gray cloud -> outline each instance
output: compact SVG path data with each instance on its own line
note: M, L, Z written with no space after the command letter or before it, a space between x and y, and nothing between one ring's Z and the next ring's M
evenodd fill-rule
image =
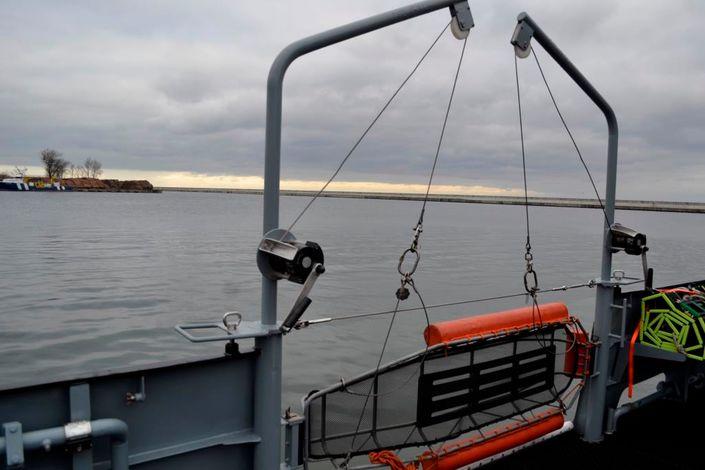
M294 39L408 2L400 0L343 2L317 1L291 2L48 2L15 0L0 5L0 54L3 60L0 89L0 164L36 164L38 151L51 145L78 162L89 155L101 159L106 167L215 173L262 174L265 81L269 65L278 51ZM622 1L536 0L495 2L471 1L477 25L471 36L436 178L437 183L515 187L522 185L512 55L508 42L518 11L528 10L613 104L620 120L620 198L705 200L705 133L705 56L700 49L700 29L705 16L705 4L696 0ZM315 53L292 65L285 86L283 154L283 176L301 179L324 179L449 17L444 11ZM422 183L427 177L461 43L446 36L340 175L340 179ZM519 62L525 111L530 185L534 191L565 196L591 196L591 189L550 102L532 59ZM605 124L595 108L540 49L539 57L567 119L602 190L604 178Z

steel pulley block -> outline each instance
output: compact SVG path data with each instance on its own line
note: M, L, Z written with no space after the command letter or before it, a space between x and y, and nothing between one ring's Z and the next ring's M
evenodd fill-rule
M451 31L454 37L460 40L465 39L469 36L470 29L474 27L474 20L469 5L467 1L462 1L450 6L451 17Z

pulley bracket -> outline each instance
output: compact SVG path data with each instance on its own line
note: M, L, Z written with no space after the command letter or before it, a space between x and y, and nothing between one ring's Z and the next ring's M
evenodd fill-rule
M471 29L475 26L468 1L462 1L450 6L449 8L452 17L451 22L451 32L455 38L461 40L467 38Z
M531 40L534 34L534 29L524 21L519 21L514 31L510 42L514 47L516 56L520 58L526 58L530 55L531 49Z

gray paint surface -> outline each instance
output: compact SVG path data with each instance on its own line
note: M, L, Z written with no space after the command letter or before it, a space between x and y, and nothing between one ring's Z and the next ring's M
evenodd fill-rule
M155 469L192 468L196 460L202 468L217 469L252 468L253 449L260 439L253 431L253 395L254 367L257 356L253 351L235 357L223 357L158 365L143 369L133 368L64 381L43 383L0 391L0 422L20 421L24 433L63 426L72 420L71 387L77 385L89 390L91 420L119 419L128 425L129 467ZM49 452L41 450L25 453L26 469L73 469L72 455L58 445ZM109 469L110 455L109 439L95 438L92 452L92 467ZM145 401L129 404L127 394L138 390L143 377L148 394Z

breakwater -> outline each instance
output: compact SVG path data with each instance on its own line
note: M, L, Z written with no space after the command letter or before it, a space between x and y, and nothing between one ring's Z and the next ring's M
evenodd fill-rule
M113 179L81 178L64 178L61 183L68 189L79 192L121 192L146 193L161 192L157 189L149 182L145 180L128 180L124 181Z
M695 213L705 213L705 203L691 202L633 200L617 200L616 209L626 210ZM524 198L519 196L492 196L431 194L428 201L439 202L511 205L524 205ZM406 193L380 193L337 191L325 191L319 197L368 199L400 200L419 201L423 200L424 194ZM583 208L599 209L600 205L596 199L566 198L540 197L528 197L528 205L539 206ZM197 192L247 194L261 195L264 191L255 189L199 188L165 187L155 187L154 190L182 192ZM282 190L280 195L311 197L315 195L316 191L288 190Z

